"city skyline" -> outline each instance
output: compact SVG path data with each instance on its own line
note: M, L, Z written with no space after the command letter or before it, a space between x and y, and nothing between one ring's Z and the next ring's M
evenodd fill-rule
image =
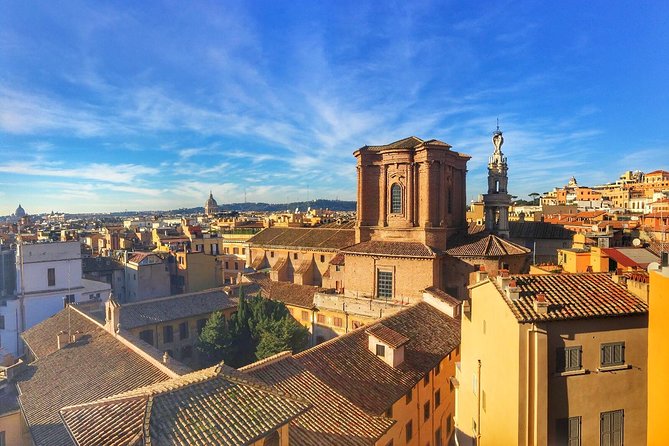
M491 133L498 117L506 140L503 150L509 161L509 192L521 198L565 184L572 175L587 186L615 180L622 171L666 169L666 144L669 95L663 87L669 66L660 56L667 51L666 33L669 8L662 4L609 6L605 3L515 4L456 5L439 2L364 4L341 2L329 5L296 2L282 5L261 2L218 5L213 3L126 5L121 9L108 3L71 2L61 5L2 2L0 22L0 155L0 216L12 213L20 202L29 213L175 209L202 205L210 189L219 203L249 201L286 202L318 198L355 200L356 180L354 150L365 144L383 144L409 136L442 139L469 156L468 199L484 192Z

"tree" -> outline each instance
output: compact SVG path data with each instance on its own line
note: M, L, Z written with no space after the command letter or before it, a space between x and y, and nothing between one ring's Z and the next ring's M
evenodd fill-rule
M307 347L309 335L308 330L294 320L285 306L282 302L265 299L259 296L245 297L241 296L237 312L233 314L229 321L226 321L220 312L213 313L204 328L199 338L198 348L207 358L206 363L213 364L222 360L227 364L234 367L240 367L261 359L286 350L297 352Z
M528 194L533 199L533 203L536 203L540 194L535 192Z

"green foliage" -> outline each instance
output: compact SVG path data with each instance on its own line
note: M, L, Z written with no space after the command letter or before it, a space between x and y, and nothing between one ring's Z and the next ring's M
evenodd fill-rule
M220 312L213 313L204 328L199 339L198 348L206 355L208 364L213 364L222 360L228 365L235 367L240 367L261 359L286 350L296 352L308 347L309 331L292 318L285 305L281 302L264 299L260 296L246 297L241 296L237 312L233 314L229 321L226 321Z

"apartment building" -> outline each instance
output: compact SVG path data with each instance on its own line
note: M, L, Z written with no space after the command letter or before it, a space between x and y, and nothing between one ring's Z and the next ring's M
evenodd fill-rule
M524 275L501 275L493 280L480 273L479 282L471 286L471 297L463 307L461 361L458 369L457 432L459 445L552 445L556 444L616 446L645 444L647 411L648 305L606 274L584 274Z

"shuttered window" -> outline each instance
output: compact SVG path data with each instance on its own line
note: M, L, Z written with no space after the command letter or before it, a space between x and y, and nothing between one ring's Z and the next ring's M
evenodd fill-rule
M609 343L601 345L601 358L600 362L602 367L619 365L623 365L625 362L625 346L624 342L618 342L616 343Z
M569 347L558 349L557 354L557 368L558 372L573 371L582 369L582 346L573 346Z
M600 446L623 446L624 410L617 410L615 411L605 412L601 413L600 420Z
M581 416L571 417L558 420L558 444L569 446L581 446Z

